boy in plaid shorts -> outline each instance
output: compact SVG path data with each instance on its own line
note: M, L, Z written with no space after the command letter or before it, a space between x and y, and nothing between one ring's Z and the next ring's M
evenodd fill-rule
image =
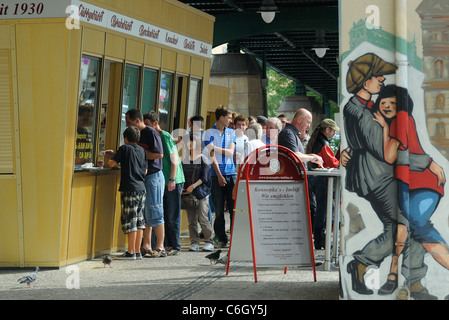
M140 140L140 132L138 128L131 126L126 129L123 134L125 144L121 146L115 154L112 150L105 151L105 156L112 156L112 159L108 161L108 166L113 167L120 163L121 167L121 180L119 190L121 193L121 207L122 211L121 218L122 230L128 237L128 250L122 257L133 259L141 259L141 255L140 250L143 232L145 228L144 212L146 196L146 189L144 184L147 167L146 155L144 149L136 143Z

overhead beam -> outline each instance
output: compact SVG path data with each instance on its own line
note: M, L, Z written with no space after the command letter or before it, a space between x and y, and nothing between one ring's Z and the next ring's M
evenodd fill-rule
M261 34L289 31L313 30L320 29L331 32L338 32L338 7L307 7L301 8L293 7L291 8L282 8L281 12L277 13L274 21L268 24L263 21L259 13L255 11L246 11L229 14L217 15L214 26L213 47L226 43Z

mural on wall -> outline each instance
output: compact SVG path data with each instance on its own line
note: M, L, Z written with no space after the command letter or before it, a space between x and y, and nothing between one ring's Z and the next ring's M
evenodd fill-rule
M403 38L395 36L394 23L387 24L386 29L368 23L365 1L353 1L341 2L342 24L350 23L346 45L349 49L341 53L341 105L344 127L342 135L342 177L343 189L342 218L343 252L340 258L341 299L449 299L449 225L448 198L445 194L446 176L449 171L449 140L446 136L446 127L449 123L449 32L447 28L449 20L449 3L445 0L417 0L407 1L408 10L402 18L408 22L407 36ZM375 7L386 22L398 19L390 0L379 0ZM345 16L356 20L349 21Z

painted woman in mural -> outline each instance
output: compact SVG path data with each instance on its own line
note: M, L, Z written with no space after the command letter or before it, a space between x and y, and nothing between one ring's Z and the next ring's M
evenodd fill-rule
M387 281L379 290L378 294L392 294L398 285L398 259L403 249L409 234L418 242L445 268L449 269L449 251L445 241L430 220L444 194L445 173L441 166L429 157L429 166L420 171L411 170L409 163L409 154L426 155L420 143L415 121L412 115L413 107L413 102L406 89L395 85L388 85L382 88L373 107L374 121L378 122L383 129L383 137L384 159L387 163L395 165L395 176L398 181L398 196L399 206L408 221L409 231L407 226L398 222L396 247Z
M394 176L394 166L384 160L383 139L383 129L373 120L372 105L372 96L378 94L384 85L385 75L394 74L398 67L385 61L375 54L367 53L350 62L347 75L346 84L348 92L354 95L345 106L343 112L346 138L348 146L342 153L342 162L346 170L345 186L347 190L354 192L368 201L384 227L378 236L371 240L360 250L353 253L354 260L347 264L347 271L351 276L352 289L359 294L373 294L373 290L367 287L364 281L364 275L369 265L379 267L385 258L392 254L396 235L397 221L406 224L404 216L399 212L397 198L398 191L397 182ZM411 245L413 259L410 259L410 281L418 282L425 276L427 269L423 262L424 258L424 250L421 245ZM416 155L413 163L422 167L417 170L423 170L427 166L422 155Z

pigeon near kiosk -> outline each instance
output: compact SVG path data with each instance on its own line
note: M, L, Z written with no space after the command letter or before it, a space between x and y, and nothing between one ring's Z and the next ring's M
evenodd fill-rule
M111 264L112 260L110 256L108 255L104 257L102 261L104 265L104 269L106 265L109 265L110 268L112 268Z
M39 267L36 267L35 271L28 274L24 276L19 279L18 280L18 281L20 284L25 283L27 284L28 288L31 288L31 283L35 281L36 281L37 277L37 272L38 274Z
M217 262L220 256L221 250L218 250L206 256L205 258L209 259L211 264L214 263L214 265L218 263Z

